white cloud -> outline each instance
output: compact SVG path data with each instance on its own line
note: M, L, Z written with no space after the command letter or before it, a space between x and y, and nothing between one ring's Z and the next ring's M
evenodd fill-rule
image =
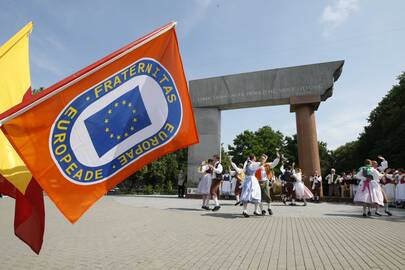
M321 18L321 22L326 24L325 34L327 35L329 30L337 27L344 23L352 13L358 9L359 0L337 0L334 4L326 6L323 11Z
M207 14L208 10L212 4L212 0L193 0L195 7L193 11L187 16L186 17L184 21L184 24L181 36L183 38L189 34L193 29L196 26L202 21L203 21Z

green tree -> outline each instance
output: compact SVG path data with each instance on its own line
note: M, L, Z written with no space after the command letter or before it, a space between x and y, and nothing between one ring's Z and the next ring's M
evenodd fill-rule
M247 130L240 134L236 136L233 142L233 146L228 145L229 153L231 155L234 157L233 159L235 163L243 163L246 159L249 154L254 154L257 156L264 154L268 155L270 159L275 157L276 148L282 148L283 144L283 139L284 137L282 133L278 131L274 131L270 126L265 126L254 132Z
M152 162L136 172L125 180L119 186L122 191L130 193L137 192L141 192L149 194L151 193L151 187L157 192L166 192L171 193L173 190L173 183L177 183L177 176L181 168L186 173L187 161L187 148L185 148L164 156Z
M361 158L358 154L358 141L352 141L354 142L349 142L339 147L332 152L333 160L333 165L337 172L349 171L358 167L362 164L362 162Z

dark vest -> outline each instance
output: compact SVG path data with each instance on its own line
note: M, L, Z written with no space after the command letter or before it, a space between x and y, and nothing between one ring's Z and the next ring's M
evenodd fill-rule
M289 171L285 171L283 175L281 176L281 180L285 181L286 182L295 182L295 179L291 176L293 176L293 173Z
M218 180L222 180L223 170L220 174L216 173L215 172L216 176L217 181ZM222 164L219 162L214 166L216 168L220 165L218 164Z

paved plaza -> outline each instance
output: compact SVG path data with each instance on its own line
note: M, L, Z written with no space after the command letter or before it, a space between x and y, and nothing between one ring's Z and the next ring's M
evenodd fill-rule
M378 217L362 218L360 207L349 205L325 203L293 207L283 206L280 202L273 205L274 216L242 218L241 208L233 206L233 201L222 201L223 207L216 213L200 210L200 200L162 197L105 196L74 225L68 223L46 197L46 230L44 243L40 256L36 255L13 235L14 200L9 198L0 198L0 269L112 269L116 270L121 269L404 269L405 261L405 210L393 209L394 217Z

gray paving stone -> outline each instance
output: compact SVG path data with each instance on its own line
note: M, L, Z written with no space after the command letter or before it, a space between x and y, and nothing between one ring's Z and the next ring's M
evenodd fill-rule
M363 218L359 207L348 204L334 204L328 203L310 204L306 207L289 207L275 202L273 208L274 216L242 218L240 207L234 207L232 201L222 201L223 207L216 213L200 210L200 200L158 196L107 196L102 199L75 225L69 224L46 197L46 230L43 248L39 256L34 254L13 235L14 200L7 198L0 199L0 269L31 269L194 269L402 269L405 264L405 211L401 209L393 209L394 217L379 217Z

